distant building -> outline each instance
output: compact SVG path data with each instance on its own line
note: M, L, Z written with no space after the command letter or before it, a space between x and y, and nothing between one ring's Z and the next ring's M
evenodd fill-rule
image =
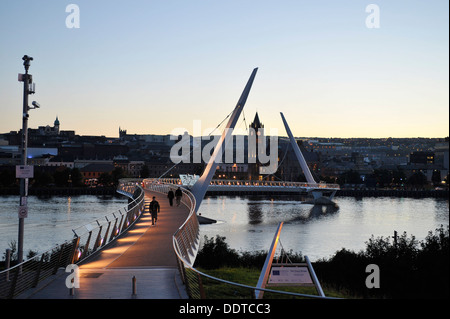
M249 177L248 168L249 164L245 163L219 163L216 169L216 178L221 179L227 179L244 180L248 178Z
M258 159L257 153L260 140L265 138L264 131L264 124L260 121L258 113L256 112L253 122L249 126L250 130L249 131L249 141L256 140L256 149L255 147L256 154L248 154L248 163L247 172L249 180L258 180L263 178L260 174L260 170L261 164ZM251 163L250 161L255 161L255 163Z
M442 181L448 173L448 166L440 155L436 157L435 153L431 151L415 151L410 154L410 159L409 163L402 165L397 166L405 173L407 179L414 174L419 172L426 176L427 182L433 182L433 176L437 176ZM445 157L445 146L439 149L439 155L442 151L444 159ZM448 156L448 148L447 150L447 158ZM436 161L436 158L440 160Z
M94 185L96 184L98 179L101 175L105 173L107 174L111 174L115 167L111 164L90 164L81 168L80 171L83 177L83 182L88 185Z
M51 158L58 155L58 149L49 147L27 147L27 165L46 165ZM0 165L17 165L21 164L21 156L20 147L16 145L12 145L8 146L0 146Z
M276 173L277 177L282 180L287 181L302 182L306 182L306 178L304 177L304 173L293 149L289 139L281 138L279 141L278 169ZM307 164L315 180L319 181L320 158L318 152L308 151L304 146L302 140L297 140L297 145L298 145Z
M28 133L33 135L50 136L58 136L60 133L60 123L58 117L56 117L53 127L49 125L44 126L40 126L36 129L30 129L29 128Z
M73 169L74 167L74 163L73 159L64 158L61 156L56 156L52 158L47 162L46 166L63 167L70 168L68 169Z
M440 142L435 145L435 163L441 164L445 170L449 171L449 141L447 137L446 141L444 141Z
M434 164L435 160L435 154L434 152L424 151L417 151L410 154L410 164Z

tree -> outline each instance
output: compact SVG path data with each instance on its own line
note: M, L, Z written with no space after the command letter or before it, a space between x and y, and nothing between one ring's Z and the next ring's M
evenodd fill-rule
M416 172L407 179L407 184L417 186L424 186L427 182L426 177L422 172L418 171L419 172Z
M103 173L99 176L98 180L98 184L102 185L103 186L110 186L113 182L113 178L111 174L107 173Z
M379 187L384 187L388 186L392 184L396 185L400 185L404 183L406 178L405 175L404 171L403 171L399 169L394 170L380 169L375 169L373 175L372 175L375 179Z
M71 172L71 175L72 185L76 187L84 186L83 181L83 177L79 169L77 168L73 168Z
M351 170L350 170L343 173L338 177L337 182L337 183L341 185L344 184L358 184L362 183L362 180L359 173L355 171Z
M121 167L115 167L111 174L112 174L113 181L114 185L117 185L120 179L127 177L124 171Z
M442 181L441 178L441 171L439 170L433 170L432 176L431 180L432 180L434 186L436 186L440 185Z
M380 187L384 187L392 182L392 174L389 170L383 169L375 169L373 173L373 177L374 176L378 186Z
M144 165L141 170L140 173L140 177L143 178L148 178L150 175L150 171L147 165Z
M13 171L9 169L5 169L0 172L0 186L9 187L14 184L16 180L15 175Z
M395 184L400 184L400 185L404 183L406 179L406 176L403 170L399 169L392 171L392 179Z
M203 268L209 269L213 269L225 266L232 266L236 265L239 257L238 253L233 249L229 248L229 245L225 241L226 237L222 237L218 235L214 238L208 239L207 235L204 237L205 241L203 246L201 250L197 255L196 262L201 264Z
M43 187L53 183L54 181L53 175L48 172L42 172L38 170L37 169L34 173L34 186Z
M60 167L54 172L53 176L55 184L60 187L65 186L67 186L69 182L70 170L69 168L65 167Z

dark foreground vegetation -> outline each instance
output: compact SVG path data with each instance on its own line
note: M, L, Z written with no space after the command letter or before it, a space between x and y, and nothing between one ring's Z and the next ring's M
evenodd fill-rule
M341 295L352 298L424 299L449 298L449 228L441 227L430 233L423 241L418 241L412 234L409 238L406 232L394 239L390 237L371 237L366 243L365 250L357 252L351 251L344 248L336 252L332 257L314 262L313 267L324 289L330 289L337 292ZM262 268L267 255L265 251L251 252L239 252L230 248L225 241L226 237L207 238L205 235L205 242L197 257L195 265L220 278L220 268L226 269L235 268L239 272L252 271ZM380 272L380 288L367 288L366 283L367 278L371 275L371 271L366 271L366 267L372 264L378 265ZM292 262L304 262L302 254L289 252L289 257Z

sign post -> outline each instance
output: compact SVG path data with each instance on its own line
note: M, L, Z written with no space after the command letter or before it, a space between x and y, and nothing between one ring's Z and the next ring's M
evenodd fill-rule
M281 231L284 222L280 222L282 223L279 223L278 227L273 239L272 244L270 248L267 256L262 270L257 284L257 288L265 288L270 272L272 265L274 255L278 244ZM257 290L256 288L255 293L255 298L258 299L262 299L264 292L265 291Z

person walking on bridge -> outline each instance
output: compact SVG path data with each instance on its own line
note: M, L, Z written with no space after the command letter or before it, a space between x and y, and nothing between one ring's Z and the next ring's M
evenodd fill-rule
M157 215L160 211L160 206L158 202L155 197L154 195L152 199L152 200L149 205L149 210L151 214L152 220L152 225L155 225L157 220Z
M183 195L181 190L179 186L178 188L175 192L177 206L181 205L180 204L181 199Z
M168 196L169 202L171 207L172 205L173 207L173 200L175 196L173 191L174 190L170 189L167 196Z

